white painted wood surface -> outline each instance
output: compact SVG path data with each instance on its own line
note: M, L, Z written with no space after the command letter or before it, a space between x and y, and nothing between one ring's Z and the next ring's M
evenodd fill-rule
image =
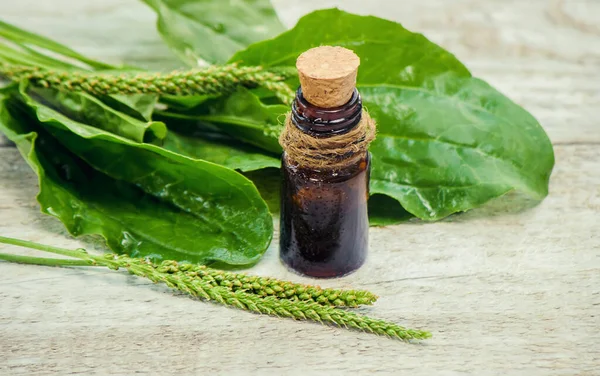
M48 268L0 263L0 375L93 374L283 374L288 375L369 373L427 375L600 375L600 27L600 2L595 0L537 1L406 0L402 1L276 1L275 5L288 26L309 10L336 5L356 13L373 14L402 22L408 29L419 31L456 54L475 73L524 106L540 120L555 145L557 163L551 181L550 196L538 206L517 194L510 194L480 209L433 224L414 223L371 230L371 255L365 267L350 277L320 283L327 286L367 288L381 296L379 303L364 312L409 326L430 329L435 337L421 345L410 345L361 333L255 315L196 301L134 277L106 270ZM0 18L63 42L85 54L112 62L130 61L154 69L168 69L178 65L155 33L153 12L135 0L26 0L14 1L2 0ZM99 248L93 239L70 240L59 221L40 214L34 199L37 189L35 176L13 148L0 146L0 234L62 246ZM250 272L309 282L288 272L277 262L276 238L264 259Z

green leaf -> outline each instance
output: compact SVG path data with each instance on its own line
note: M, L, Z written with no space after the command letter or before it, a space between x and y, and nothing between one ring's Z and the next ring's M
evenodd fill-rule
M244 173L245 176L254 182L262 197L267 204L272 214L279 215L280 211L280 203L281 173L279 168L264 168L259 170L249 171Z
M151 121L153 112L158 101L158 95L140 94L135 94L133 95L112 95L100 98L103 102L117 110L135 118L142 120Z
M40 67L46 69L61 69L66 70L81 69L72 64L47 56L31 49L29 49L17 42L11 42L16 48L10 46L0 40L0 63L4 63L18 65L23 65Z
M472 77L466 68L451 54L419 34L412 33L396 23L374 17L353 15L336 9L315 12L303 17L294 28L273 39L254 44L233 56L231 60L250 65L277 66L293 66L298 55L307 49L324 44L343 46L354 50L362 60L357 81L365 107L377 122L379 135L370 148L373 158L371 193L387 195L398 200L406 210L422 219L433 220L476 207L513 189L519 189L539 200L547 195L548 181L554 162L552 146L546 134L536 120L527 112L481 80ZM270 145L271 139L263 136L263 145ZM260 145L257 138L253 144Z
M250 44L276 35L285 29L279 20L269 0L242 0L230 1L200 0L142 0L155 10L158 16L157 27L164 40L184 63L193 67L203 64L203 60L212 63L223 63L236 51Z
M25 47L36 47L80 61L95 69L112 69L114 66L88 58L61 44L39 35L27 31L1 21L0 22L0 36L6 39L19 44ZM37 55L35 50L29 48L29 52L32 56ZM48 56L41 54L38 55L48 58Z
M386 226L405 222L414 217L402 207L398 201L388 196L381 194L372 194L369 199L368 204L368 208L369 222L370 226Z
M241 144L236 140L218 135L203 134L202 137L185 135L172 130L170 130L163 145L164 148L173 152L192 158L205 160L214 163L233 169L239 170L244 172L271 167L279 168L280 164L280 160L273 156L265 154L259 149L245 144Z
M112 250L140 257L149 257L155 260L170 259L202 263L216 262L239 266L249 265L258 261L270 242L272 234L272 220L267 207L250 181L234 171L208 162L187 158L153 145L136 143L96 128L76 122L57 112L36 102L22 93L29 106L35 110L36 119L21 114L16 118L14 113L19 103L1 107L0 129L17 144L23 155L39 176L40 192L38 199L43 211L59 218L73 235L102 234Z
M171 108L174 108L182 110L188 110L197 106L209 99L218 97L217 95L213 96L207 95L181 96L174 96L166 95L161 97L161 103L163 103Z
M136 69L129 67L123 67L117 69L107 64L90 59L64 46L46 38L5 23L0 22L0 33L6 40L0 40L0 63L34 66L49 69L58 69L67 71L78 70L86 70L85 66L72 64L73 59L85 64L92 68L103 69L106 74L118 74L126 71L130 72ZM138 119L150 121L159 96L139 94L140 95L114 95L102 97L102 101L114 108ZM62 60L43 53L29 46L42 47L56 56L60 56ZM154 124L149 124L150 128L155 127L160 134L160 125ZM165 137L156 135L158 139Z
M265 67L286 66L295 67L297 57L306 50L322 45L332 45L345 47L354 51L361 59L358 81L363 84L370 83L400 83L418 85L431 76L450 71L466 76L470 75L467 69L450 53L426 39L423 35L410 32L397 23L372 16L359 16L336 9L327 9L313 12L301 18L294 28L281 34L275 38L256 43L238 52L231 58L229 62L241 62L247 65L260 65Z
M373 162L371 192L386 194L399 200L408 211L421 218L434 220L479 206L514 189L519 190L536 199L541 199L547 195L549 178L554 162L552 146L544 131L531 115L484 82L475 78L460 78L450 74L436 77L416 90L389 85L360 87L371 114L380 122L378 137L371 147Z
M167 132L166 126L161 122L144 122L133 118L108 106L98 99L90 95L84 93L66 92L49 89L31 88L28 93L34 97L39 101L72 119L78 122L93 126L137 142L159 143L160 144L165 137Z
M252 145L257 146L271 153L280 154L282 150L278 142L278 136L281 130L284 119L284 113L288 111L288 106L282 105L265 105L247 89L241 88L230 96L207 100L198 106L190 110L177 112L175 116L181 121L187 120L192 125L195 121L211 125L236 138Z

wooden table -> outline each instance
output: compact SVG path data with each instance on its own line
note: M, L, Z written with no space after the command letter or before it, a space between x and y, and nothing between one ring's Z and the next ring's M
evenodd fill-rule
M410 345L366 334L246 313L193 300L129 275L106 270L48 268L0 263L0 375L82 374L266 374L287 375L368 373L426 375L600 375L600 25L600 3L596 0L543 1L539 0L456 1L438 0L275 1L276 8L288 26L309 10L336 5L357 13L372 14L400 21L411 30L419 31L456 54L477 75L491 83L537 116L554 143L557 161L547 199L537 206L515 193L480 208L435 224L416 223L372 229L370 260L358 273L343 279L323 282L325 286L368 288L382 297L378 303L364 312L409 326L431 329L435 337L421 345ZM45 0L4 1L0 18L58 40L88 55L111 62L132 61L150 68L170 68L177 64L154 30L154 13L135 0ZM0 146L0 234L57 245L100 247L88 239L72 240L57 220L40 214L35 199L37 180L15 149ZM277 260L276 238L264 259L250 272L309 282L286 271Z

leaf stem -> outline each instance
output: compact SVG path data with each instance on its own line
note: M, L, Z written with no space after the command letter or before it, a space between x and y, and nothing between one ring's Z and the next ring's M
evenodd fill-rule
M98 266L91 261L85 260L59 259L55 258L51 258L37 257L16 255L10 254L0 253L0 260L17 263L24 264L47 266L63 267L78 266Z
M82 259L86 259L85 256L89 256L85 251L81 250L71 250L37 243L29 241L6 237L0 236L0 243L12 245L48 252L71 257Z
M361 290L344 290L325 288L289 282L267 277L262 277L224 271L211 268L205 266L166 260L156 265L142 259L131 258L123 255L106 254L102 256L89 255L84 249L72 250L44 245L28 241L9 238L0 236L0 243L15 245L76 258L82 260L89 265L100 265L113 269L124 268L129 269L138 265L149 266L161 273L183 275L197 279L201 279L214 287L218 286L225 287L232 291L243 291L263 297L272 296L293 301L315 302L324 305L338 307L355 307L372 304L377 300L377 296L369 291ZM26 263L35 264L32 258ZM46 261L39 265L49 265ZM80 266L75 264L69 266Z
M67 260L0 254L0 260L30 264L53 266L88 266L101 265L116 270L123 268L137 276L146 278L156 283L162 283L192 296L240 309L257 313L300 320L308 320L390 337L406 341L430 338L431 334L425 331L409 329L390 322L369 317L337 308L334 303L345 292L350 292L355 302L357 292L349 291L321 289L313 286L303 286L303 293L311 296L311 300L291 300L285 295L286 287L298 294L298 284L288 285L284 282L268 278L245 279L234 274L227 274L221 271L211 272L209 268L169 261L156 265L147 260L134 258L124 255L106 254L102 256L89 255L85 250L71 250L43 245L28 241L9 238L0 236L0 243L15 245L76 258L77 260ZM270 286L282 288L277 295L260 295ZM232 285L232 280L240 283L236 290ZM322 302L318 297L324 298Z

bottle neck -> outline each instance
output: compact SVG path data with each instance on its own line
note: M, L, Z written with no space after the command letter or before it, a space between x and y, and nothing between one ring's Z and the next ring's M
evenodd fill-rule
M351 99L345 105L332 108L321 108L313 105L306 100L302 94L302 89L300 86L296 93L296 97L292 104L292 114L291 119L293 124L302 131L315 137L327 137L344 134L350 131L360 122L362 113L362 101L357 89L354 89Z

